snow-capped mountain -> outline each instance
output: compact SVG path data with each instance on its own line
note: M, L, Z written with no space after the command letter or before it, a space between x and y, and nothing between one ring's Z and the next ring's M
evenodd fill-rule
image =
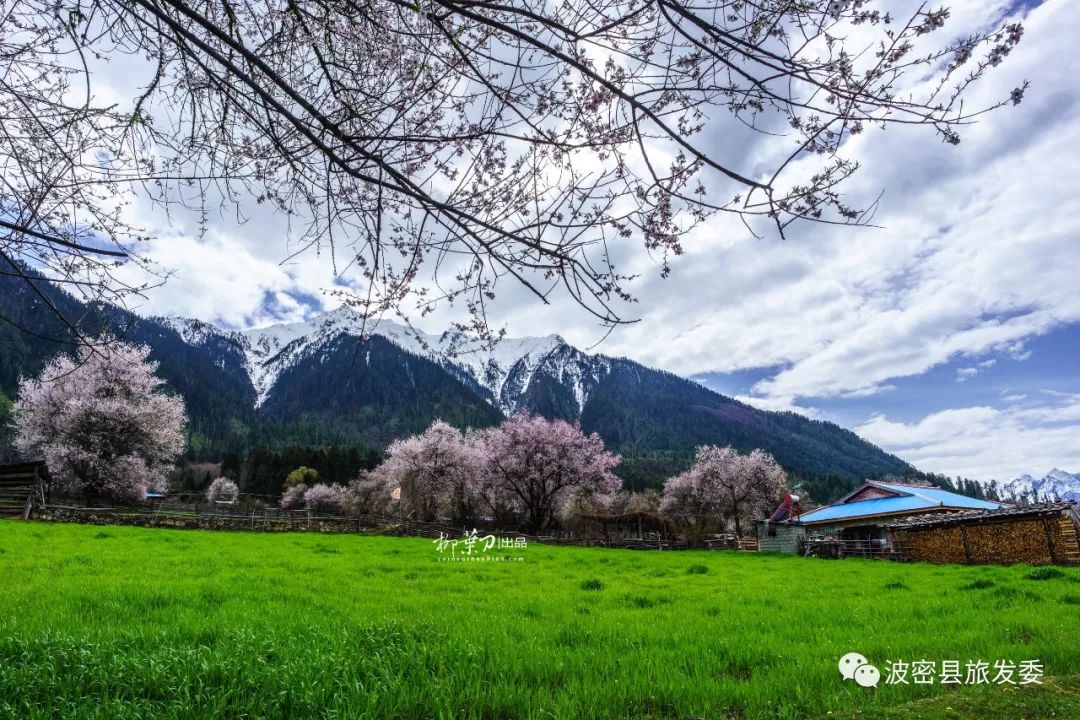
M585 353L556 335L503 339L488 349L453 330L439 335L416 332L390 320L371 325L349 308L340 308L304 322L279 324L243 331L223 331L198 320L155 319L231 375L244 374L250 382L250 422L299 438L338 436L380 444L422 428L437 416L464 426L485 426L508 414L521 410L580 422L585 430L598 432L610 446L623 452L654 458L645 473L668 472L664 458L687 457L700 444L727 444L746 449L762 447L789 467L850 477L909 473L912 467L840 427L787 413L771 413L749 407L685 379L625 359Z
M368 328L356 313L343 308L302 323L286 323L244 331L223 330L200 320L146 318L112 306L90 307L43 280L36 289L49 295L47 304L23 282L0 276L0 307L32 335L0 325L0 345L15 349L0 364L0 399L16 394L20 377L33 376L57 350L56 342L40 338L62 338L70 329L59 322L55 307L67 317L87 317L87 334L111 332L130 342L148 346L166 389L185 398L189 457L214 462L248 455L252 463L287 448L340 448L377 450L400 438L423 431L437 418L462 428L482 429L497 424L509 413L520 411L578 422L585 432L598 433L609 449L623 455L619 470L629 487L650 487L687 467L698 445L729 445L744 451L762 447L802 479L824 478L822 487L840 489L834 478L849 480L915 472L911 466L836 424L753 408L691 381L627 359L583 352L556 335L502 340L489 349L477 346L459 333L421 334L387 321Z
M503 339L489 349L455 331L436 335L420 332L388 320L368 321L349 307L341 307L304 322L284 323L242 331L224 332L203 321L181 318L155 318L161 323L177 331L188 344L198 345L215 338L223 338L235 343L244 354L246 370L256 391L256 408L265 403L282 373L303 359L312 357L342 335L357 337L376 335L385 338L407 352L429 359L447 370L460 381L481 391L487 401L506 414L525 408L524 398L538 372L571 390L576 406L571 415L579 416L591 391L610 368L610 359L586 354L570 345L558 335Z
M1029 500L1037 497L1040 502L1059 498L1063 501L1070 502L1080 502L1080 473L1071 473L1055 468L1040 479L1036 479L1029 474L1024 474L1001 485L1007 495L1020 499L1026 496Z

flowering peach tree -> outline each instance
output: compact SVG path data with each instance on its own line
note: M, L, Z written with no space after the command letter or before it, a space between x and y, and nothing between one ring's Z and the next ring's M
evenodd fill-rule
M698 449L694 465L690 469L666 481L660 509L686 526L700 531L711 524L730 524L736 535L742 536L744 525L757 516L763 516L782 494L788 476L768 452L758 449L744 455L729 447L703 446Z
M220 477L212 481L206 492L206 498L209 503L235 503L239 497L239 489L236 483L228 478Z
M333 484L317 483L304 491L303 495L304 503L309 511L318 513L339 512L344 510L346 503L346 492L344 487L339 484Z
M148 360L149 348L114 341L94 347L80 347L75 356L61 355L51 361L38 377L21 382L14 410L16 429L16 448L26 458L43 458L63 490L125 501L144 499L148 490L164 490L167 472L184 448L183 428L186 421L183 399L162 392L163 381L155 375L157 364Z
M996 86L979 102L968 91L1012 52L1024 33L1016 9L980 26L923 2L901 8L869 0L801 0L797 2L589 0L490 2L455 0L250 0L242 3L207 0L11 0L3 4L0 160L0 238L6 254L116 300L138 291L111 276L117 261L133 262L144 233L122 210L146 193L164 209L265 205L287 218L288 243L322 257L351 257L346 301L373 315L420 297L420 312L439 302L462 301L481 336L499 283L512 282L546 304L556 289L606 325L624 321L634 285L621 267L637 257L653 256L663 277L689 231L715 216L737 217L749 233L794 236L805 223L870 224L878 188L848 187L859 166L850 138L892 126L922 126L951 146L983 112L1020 102L1028 85ZM103 59L136 74L126 84L102 71ZM772 138L771 152L739 152L758 135ZM635 254L621 262L614 246Z
M406 516L425 521L442 519L460 523L473 515L478 500L479 478L484 463L481 452L471 434L465 434L441 420L437 420L421 434L393 442L387 450L388 458L375 472L385 485L387 497L396 488L400 488L399 508Z
M548 527L560 511L572 503L588 499L603 503L619 490L622 481L611 472L620 460L620 456L606 451L599 434L583 434L579 426L560 420L550 420L523 413L510 417L499 426L484 433L482 441L485 463L483 495L492 511L509 510L515 513L526 530L536 533Z

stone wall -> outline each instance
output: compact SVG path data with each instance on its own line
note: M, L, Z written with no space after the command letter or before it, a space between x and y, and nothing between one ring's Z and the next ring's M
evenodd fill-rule
M770 523L760 520L757 524L758 550L764 552L778 552L796 554L800 552L801 542L806 538L806 527L801 525L780 523Z
M300 531L331 533L352 533L380 529L367 522L364 518L327 518L296 515L289 517L266 517L259 515L194 514L138 512L122 510L83 508L48 508L35 512L35 519L56 522L71 522L100 525L119 525L189 529L232 530L251 530L263 532Z

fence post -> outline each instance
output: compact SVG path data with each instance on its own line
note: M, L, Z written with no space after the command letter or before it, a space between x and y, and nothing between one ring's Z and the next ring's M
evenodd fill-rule
M966 564L972 564L972 558L970 541L965 526L961 525L960 529L961 529L962 538L965 554Z
M1056 564L1058 561L1056 555L1052 534L1047 516L1043 514L1042 520L1046 536L1050 558L1052 563Z

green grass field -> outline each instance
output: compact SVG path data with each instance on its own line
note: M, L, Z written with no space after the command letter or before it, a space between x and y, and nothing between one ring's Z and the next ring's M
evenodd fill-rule
M1031 568L907 565L870 561L827 561L754 554L691 552L646 552L533 546L511 553L524 561L440 563L432 541L410 538L178 531L0 521L0 717L232 718L844 718L1080 718L1080 568L1065 568L1057 578L1028 579ZM1040 687L883 685L871 690L841 680L836 661L848 651L859 651L884 671L886 660L1042 660L1047 676Z

